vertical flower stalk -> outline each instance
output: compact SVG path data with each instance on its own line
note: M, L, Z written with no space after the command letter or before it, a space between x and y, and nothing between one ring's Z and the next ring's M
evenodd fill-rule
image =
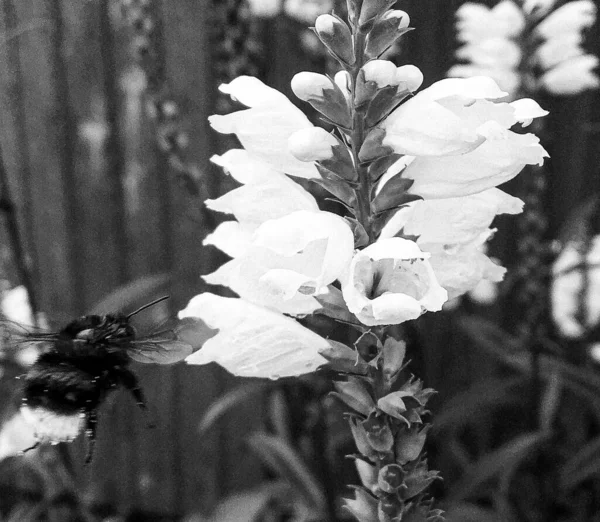
M482 247L495 230L489 228L496 214L521 212L523 203L494 187L515 177L525 165L541 164L546 154L535 135L512 132L511 128L547 114L532 100L497 102L506 95L491 78L445 79L418 93L424 75L413 65L398 66L380 57L410 28L407 13L392 9L393 0L349 0L347 21L331 13L318 16L314 32L343 70L331 77L311 72L299 72L290 82L294 94L317 110L333 131L314 126L285 96L252 77L242 76L219 88L247 108L209 119L216 132L236 135L244 149L234 149L212 159L242 186L206 203L212 210L233 215L204 240L232 258L204 280L208 283L228 287L240 297L226 299L208 292L195 297L179 317L198 316L211 331L201 350L186 358L189 364L216 362L236 375L274 378L311 373L327 362L339 375L334 392L350 409L348 417L358 452L354 455L362 483L344 506L361 522L431 522L442 519L425 492L438 473L429 470L423 452L429 426L423 420L432 391L404 372L405 347L394 326L416 318L475 287L482 280L501 281L505 271L486 256ZM294 320L316 312L352 328L359 335L352 346L321 337ZM345 217L320 210L314 198L287 176L306 179L325 188L345 209Z

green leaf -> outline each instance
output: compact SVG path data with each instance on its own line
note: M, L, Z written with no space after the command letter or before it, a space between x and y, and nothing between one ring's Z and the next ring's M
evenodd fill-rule
M399 207L411 201L421 198L412 194L407 193L408 189L414 184L414 180L403 178L399 173L390 179L383 187L379 193L371 203L371 207L375 213L380 213L390 209Z
M354 487L355 491L355 499L343 499L343 507L349 511L355 517L358 522L374 522L378 520L378 501L373 495L364 488L360 488Z
M343 218L348 222L349 225L352 230L354 237L354 244L355 248L361 248L367 246L369 243L369 239L368 235L363 226L358 220L348 217Z
M370 103L366 115L366 125L368 129L376 125L384 118L388 115L405 99L412 94L409 91L398 86L392 86L390 85L380 89Z
M582 482L587 479L600 474L600 437L597 437L585 445L572 457L566 462L561 471L560 478L560 482L562 487L569 491L574 489Z
M406 352L406 343L403 341L399 341L389 336L384 342L382 351L383 355L383 364L382 369L384 378L390 386L396 379L400 371L403 367L403 364Z
M336 396L353 409L359 413L368 416L374 408L375 404L364 382L358 378L354 377L349 377L347 381L337 381L333 383L338 393L333 392L332 395Z
M409 462L416 460L422 452L429 431L431 426L427 425L423 428L419 430L419 426L405 427L401 428L396 437L395 450L396 448L396 461L403 465Z
M128 311L139 307L150 302L156 298L163 295L168 295L171 283L171 278L170 274L164 273L159 273L138 278L112 291L105 297L93 306L89 313L91 315L102 315L108 313L113 313L119 311ZM166 314L164 320L169 316Z
M328 360L332 369L339 372L364 375L368 373L369 366L360 356L357 351L337 341L328 340L331 347L319 350L319 353Z
M562 388L560 373L555 371L550 374L541 402L539 413L540 418L539 423L541 429L550 432L554 423L560 403Z
M320 174L322 179L313 178L311 181L318 184L348 206L353 208L356 204L356 194L347 181L341 178L319 163L315 163L316 166Z
M248 443L252 451L283 480L287 481L292 489L299 497L311 512L323 514L325 510L326 502L321 486L310 470L292 447L279 438L263 433L255 433L249 437Z
M376 185L383 175L386 174L390 167L404 156L401 154L397 154L393 153L381 158L376 160L369 166L368 171L369 177L374 186Z
M536 454L539 447L547 438L547 434L542 432L530 432L516 437L501 447L485 455L466 470L463 478L454 488L450 496L453 501L464 499L477 492L478 488L504 471L532 457Z
M218 504L208 522L259 522L273 500L288 498L294 494L286 483L274 482L252 490L237 493L226 498Z
M236 388L223 395L213 402L202 418L198 427L198 431L202 434L212 427L232 409L238 406L245 401L252 399L261 394L272 386L272 383L257 382L243 385Z
M314 313L328 316L338 321L350 324L360 324L356 317L348 309L346 303L340 290L329 284L328 289L328 293L315 296L315 299L321 304L323 308L316 310Z

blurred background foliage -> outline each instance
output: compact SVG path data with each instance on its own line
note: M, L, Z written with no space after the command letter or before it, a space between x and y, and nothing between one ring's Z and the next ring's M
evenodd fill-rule
M254 74L293 98L288 81L299 70L331 71L332 64L308 27L319 13L342 8L324 0L176 0L0 0L0 206L4 225L0 231L0 277L11 287L30 282L32 307L53 327L84 313L132 309L166 292L172 300L140 318L142 330L182 308L189 298L206 289L199 276L215 270L223 256L201 242L218 220L201 203L226 191L230 182L208 160L235 143L210 131L206 116L235 109L216 87L240 74ZM550 265L561 246L576 238L584 247L596 233L597 210L571 215L600 190L600 98L594 91L571 97L544 97L541 105L550 110L543 143L552 156L544 172L548 190L534 210L518 218L499 219L493 252L512 272L496 300L485 305L468 297L447 313L432 314L405 328L412 371L440 393L432 402L434 425L428 456L444 478L433 491L451 521L592 521L600 519L600 373L589 344L595 339L564 341L549 321L546 305L525 334L520 326L532 304L524 266L532 252L519 247L531 239L527 220L543 219L548 224L533 267L542 274L533 293L546 303ZM330 379L325 372L290 382L239 381L217 367L136 367L146 392L155 430L121 391L102 407L96 459L84 468L82 442L0 460L0 520L156 520L216 521L344 520L338 499L355 467L344 455L353 451L340 405L328 397ZM405 0L397 6L409 13L415 28L392 53L393 60L421 67L427 85L444 77L456 50L453 22L460 0ZM17 380L24 363L6 354L1 363L0 423L6 428L19 402ZM527 200L526 175L506 186L506 190ZM589 49L600 54L598 23L587 36ZM317 316L312 326L325 334L332 324Z

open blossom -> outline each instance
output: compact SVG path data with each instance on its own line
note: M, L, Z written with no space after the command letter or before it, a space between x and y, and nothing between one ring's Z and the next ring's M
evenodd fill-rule
M257 229L249 246L244 254L225 264L215 272L204 277L207 282L229 287L244 299L281 312L296 315L308 314L320 307L314 296L327 292L327 286L345 273L352 257L355 237L345 220L334 214L320 211L297 211L280 218L265 222Z
M302 112L289 101L287 97L278 91L267 86L255 77L240 76L228 84L221 85L219 89L249 108L225 115L214 115L209 118L211 126L217 131L223 133L235 133L250 156L260 159L279 172L304 178L318 178L317 168L311 163L303 162L295 158L287 149L287 142L290 135L299 130L313 126Z
M424 311L439 311L447 298L447 293L439 284L428 260L429 254L425 253L412 241L400 238L390 238L380 240L356 253L350 265L348 275L342 285L343 296L350 311L354 313L361 322L369 326L397 324L419 317Z
M214 200L207 200L206 205L213 210L233 215L237 220L223 222L204 240L204 244L214 245L232 257L237 257L243 254L251 242L252 235L259 226L266 221L278 218L299 210L318 211L318 206L313 196L292 180L242 149L231 149L221 156L213 156L212 161L222 167L237 181L244 185Z
M494 188L480 193L462 197L437 200L416 200L398 211L382 231L381 238L392 237L400 231L409 236L417 236L417 246L432 255L429 260L440 285L448 291L449 299L457 297L475 288L483 280L494 282L501 281L506 270L489 259L485 252L485 244L494 232L488 228L497 214L517 214L523 210L523 202L519 199L511 196L498 189Z
M227 298L208 293L203 293L193 298L184 310L179 312L179 318L194 317L201 319L209 328L215 330L214 335L205 342L201 350L186 359L187 364L205 364L216 362L235 375L250 377L264 377L274 379L289 376L295 376L311 372L327 361L317 351L329 347L329 342L301 325L294 320L238 298Z
M412 156L402 158L402 165L406 165L401 174L404 178L415 180L410 192L426 198L447 198L473 194L494 187L515 177L525 165L542 164L547 153L534 134L519 134L509 129L517 123L529 124L532 119L548 114L535 101L527 99L509 103L491 101L506 96L490 78L477 77L465 79L447 79L440 81L421 92L394 111L384 124L386 134L383 143L398 153Z
M553 274L553 279L551 291L552 315L555 323L561 333L568 338L580 338L591 328L597 326L600 322L600 236L595 236L592 241L589 249L584 258L578 246L573 243L567 244L555 262L552 270ZM587 315L584 319L579 316L579 299L584 289L582 285L586 285L584 296ZM587 271L587 278L583 275L584 263L588 266Z

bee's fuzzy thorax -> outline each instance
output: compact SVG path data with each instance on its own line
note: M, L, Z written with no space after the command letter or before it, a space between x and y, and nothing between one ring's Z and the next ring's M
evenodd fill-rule
M21 412L26 422L32 426L36 439L41 443L49 443L53 444L61 442L69 442L75 439L83 429L85 421L85 414L82 412L70 415L58 414L52 411L42 407L30 407L25 404L21 407Z

